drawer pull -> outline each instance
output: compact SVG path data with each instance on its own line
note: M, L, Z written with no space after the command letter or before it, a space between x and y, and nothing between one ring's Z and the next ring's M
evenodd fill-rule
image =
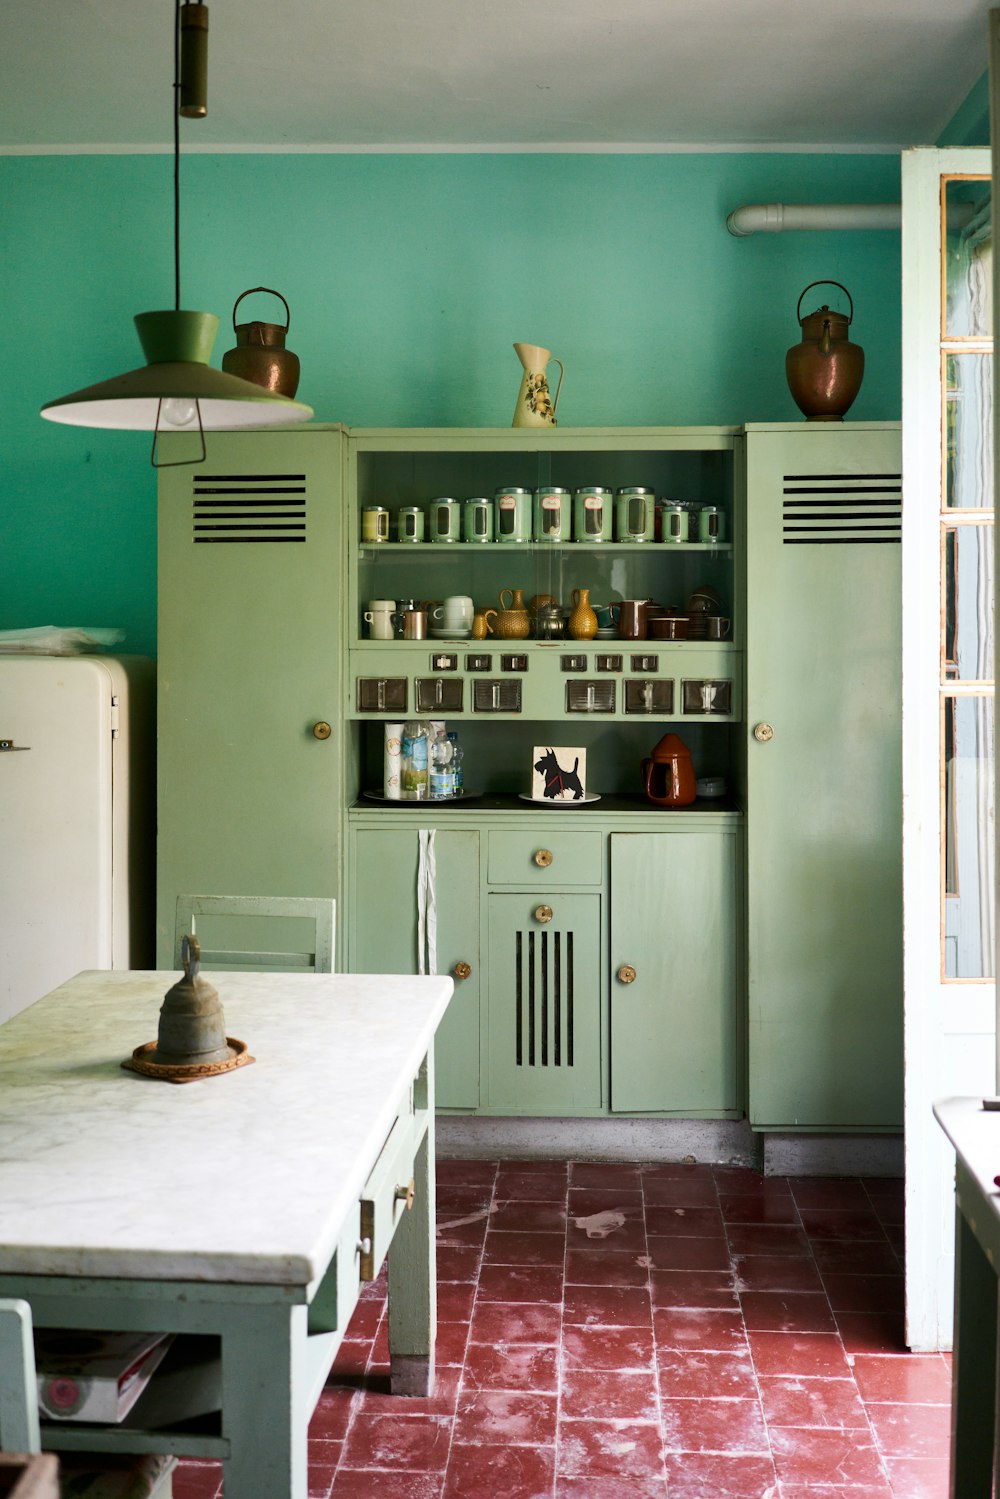
M553 861L553 855L550 850L543 848L537 850L533 856L534 863L539 867L545 868L550 866Z
M331 725L325 721L319 721L313 725L312 732L313 736L319 740L325 740L330 738L332 733Z
M404 1202L406 1211L411 1210L414 1202L415 1188L415 1183L413 1178L406 1184L396 1184L394 1191L394 1196L395 1200Z
M371 1255L372 1249L372 1243L370 1237L366 1237L358 1240L356 1247L358 1253L363 1256L367 1257Z
M376 1274L373 1249L375 1230L375 1206L373 1200L362 1198L360 1204L360 1238L357 1245L357 1249L360 1256L359 1267L359 1278L362 1283L374 1281Z
M547 905L541 905L535 909L534 914L535 919L541 924L548 923L553 918L553 911L551 907Z
M453 977L457 980L464 980L470 978L472 971L472 965L464 961L459 961L454 966L453 971Z
M637 976L636 968L628 963L619 967L617 971L617 980L624 985L628 985L634 982Z

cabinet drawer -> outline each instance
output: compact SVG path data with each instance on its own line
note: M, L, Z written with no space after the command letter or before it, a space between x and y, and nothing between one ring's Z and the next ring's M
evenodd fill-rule
M362 1192L360 1202L360 1239L370 1241L370 1252L360 1254L360 1278L362 1282L376 1279L388 1250L395 1230L412 1199L407 1195L414 1175L415 1154L426 1128L426 1112L420 1111L413 1115L401 1115L396 1121Z
M569 886L601 884L603 874L603 835L597 831L566 832L561 830L542 828L532 833L496 831L489 834L488 879L492 885L546 886L557 889Z

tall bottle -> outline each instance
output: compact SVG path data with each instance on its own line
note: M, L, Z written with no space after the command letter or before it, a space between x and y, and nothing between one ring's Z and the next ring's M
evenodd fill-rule
M455 792L452 766L452 746L443 723L439 723L433 731L428 743L429 761L429 794L431 800L444 800L453 798Z
M449 730L447 735L452 747L452 756L451 763L455 795L458 796L462 795L464 786L463 769L464 750L459 742L458 732Z
M424 801L429 799L428 739L426 725L419 721L410 721L404 724L401 751L400 782L400 799L406 801Z

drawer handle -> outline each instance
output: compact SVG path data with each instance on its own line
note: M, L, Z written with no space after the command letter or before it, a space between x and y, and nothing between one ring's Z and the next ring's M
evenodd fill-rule
M359 1280L363 1283L374 1281L376 1277L373 1248L375 1229L375 1206L373 1200L362 1198L360 1204L360 1237L357 1244L357 1250L360 1256L359 1265Z
M539 867L545 868L550 866L553 861L553 855L551 851L542 847L536 851L533 856L534 863Z
M461 981L469 978L472 973L472 965L464 961L460 961L455 964L452 972L455 979Z
M415 1193L415 1180L411 1178L409 1182L405 1184L396 1184L394 1191L394 1198L395 1200L404 1202L406 1211L411 1210L413 1206Z
M372 1243L370 1237L366 1237L357 1241L356 1249L359 1254L365 1257L370 1256L372 1251Z
M535 919L541 924L548 923L553 918L553 911L551 907L547 905L541 905L535 909L534 914Z
M773 728L769 723L761 722L754 726L753 731L753 736L756 741L760 743L767 743L773 738L774 734Z
M634 982L637 976L636 970L634 966L627 964L623 964L617 971L617 980L624 985L628 985Z
M325 721L319 721L313 725L312 732L313 736L318 740L325 740L330 738L332 733L331 725Z

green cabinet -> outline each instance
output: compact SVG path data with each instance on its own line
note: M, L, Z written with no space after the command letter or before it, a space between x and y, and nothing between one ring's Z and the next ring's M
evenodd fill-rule
M610 1047L611 1109L616 1112L662 1110L715 1113L734 1109L738 1102L737 1055L737 983L736 831L616 834L610 837L611 930Z
M796 426L747 429L747 955L749 991L749 1113L753 1126L764 1129L897 1129L902 1125L901 667L900 584L901 490L900 434L895 425Z
M438 1107L473 1110L479 1107L480 992L481 968L479 957L479 833L473 830L436 829L433 842L434 875L425 879L425 902L433 905L436 928L436 968L429 970L453 975L456 992L437 1034L435 1046L435 1091ZM427 921L421 922L419 887L421 879L420 828L391 828L367 826L356 829L350 866L350 971L362 973L417 973L422 934L425 966L427 959Z

